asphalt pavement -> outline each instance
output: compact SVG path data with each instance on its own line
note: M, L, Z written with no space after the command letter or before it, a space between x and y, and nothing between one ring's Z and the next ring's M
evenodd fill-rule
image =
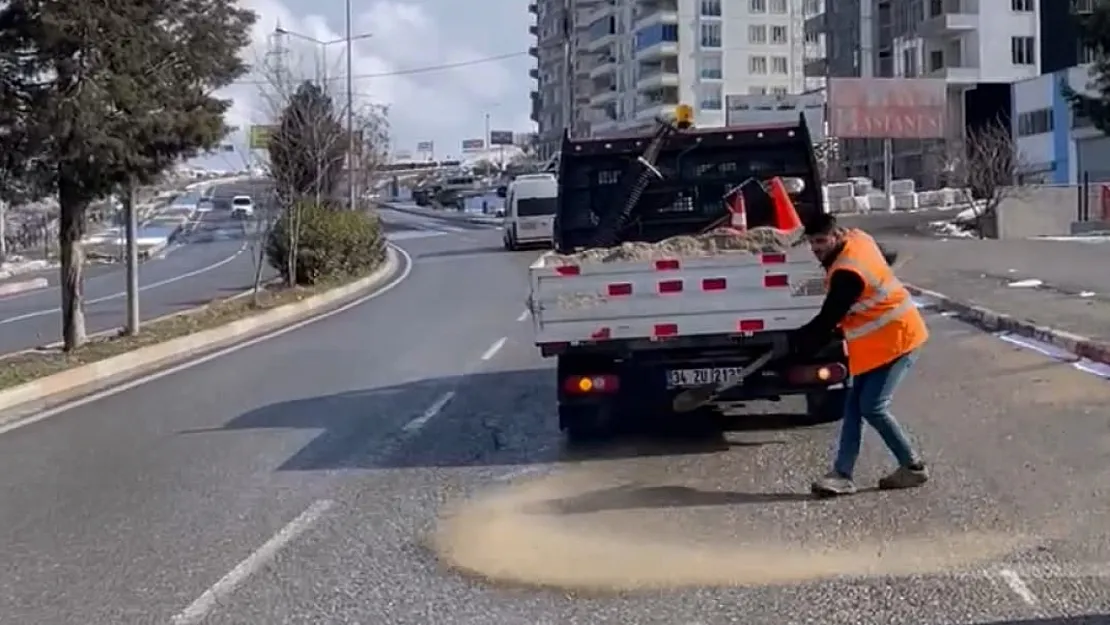
M927 312L934 336L894 406L930 461L935 480L919 491L863 493L847 499L816 502L807 497L808 482L825 469L836 427L791 428L792 404L749 407L724 440L630 441L606 448L575 450L564 447L554 425L554 367L531 347L525 269L537 252L504 253L496 228L466 227L383 210L391 237L412 257L398 284L378 297L297 329L0 435L0 623L103 624L387 623L401 625L732 624L1088 624L1110 622L1110 426L1108 381L986 335L938 313ZM891 465L874 439L867 441L858 479L871 484ZM471 572L461 575L438 559L445 552ZM589 586L584 592L558 589L570 579ZM625 587L614 595L594 588Z
M249 241L258 230L257 225L231 219L228 207L232 196L243 193L262 195L264 183L254 181L218 183L214 192L216 210L199 213L175 243L140 266L140 308L143 320L148 320L196 307L215 298L229 296L249 288L253 283L256 254ZM58 288L59 273L55 270L19 276L20 281L44 276L49 282L49 287L0 298L0 353L7 353L57 342L61 335L60 294ZM89 264L86 269L84 288L87 330L90 334L113 330L122 326L126 320L126 270L121 264ZM151 227L157 226L158 220L155 216Z

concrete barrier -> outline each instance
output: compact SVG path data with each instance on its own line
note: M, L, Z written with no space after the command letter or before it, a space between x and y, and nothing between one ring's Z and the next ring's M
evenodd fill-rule
M401 252L391 246L388 250L386 262L370 276L320 294L214 328L138 349L89 364L75 367L31 382L0 391L0 426L33 414L121 383L149 371L169 366L196 356L238 343L324 312L383 284L396 273L401 264Z

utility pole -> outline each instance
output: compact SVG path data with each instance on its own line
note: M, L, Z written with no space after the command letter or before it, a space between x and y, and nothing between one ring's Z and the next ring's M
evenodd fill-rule
M138 271L137 218L135 206L135 197L133 181L129 181L124 190L123 198L126 223L126 268L127 286L126 290L127 304L127 314L126 333L131 336L137 335L140 330L140 317Z
M347 100L348 160L347 182L348 190L349 210L356 210L356 188L354 172L355 148L354 118L353 67L352 0L346 0L345 4L346 12L346 29L345 36L346 40Z
M5 262L8 254L6 238L7 201L0 200L0 263Z

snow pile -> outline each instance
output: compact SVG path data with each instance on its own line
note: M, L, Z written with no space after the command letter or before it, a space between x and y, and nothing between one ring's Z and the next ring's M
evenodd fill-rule
M785 252L801 243L803 238L803 230L785 231L767 227L760 227L741 232L726 227L698 235L682 235L669 238L656 243L628 242L616 247L591 249L568 255L553 254L547 257L547 265L552 266L590 264L629 261L644 261L674 258L710 257L725 254L753 254Z

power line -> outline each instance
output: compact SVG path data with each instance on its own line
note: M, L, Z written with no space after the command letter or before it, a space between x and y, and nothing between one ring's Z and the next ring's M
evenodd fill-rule
M352 76L353 80L381 78L434 72L494 62L528 55L530 52L524 51L479 58L467 61L409 68L387 72L368 74L359 74ZM269 81L259 80L251 81L237 81L233 84L248 85L262 85L269 84ZM346 77L328 78L328 80L345 80Z

